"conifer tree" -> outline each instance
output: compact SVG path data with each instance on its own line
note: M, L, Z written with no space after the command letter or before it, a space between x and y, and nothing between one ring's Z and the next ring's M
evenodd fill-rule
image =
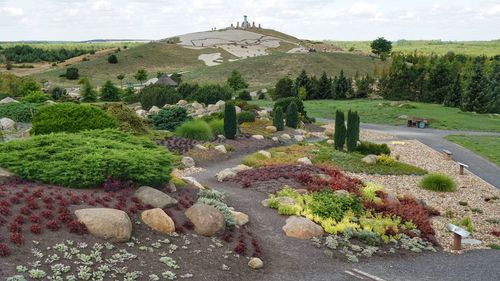
M100 97L102 101L119 101L120 99L119 92L121 91L116 87L114 86L112 82L108 80L105 83L101 88L100 91Z
M474 61L471 77L463 98L462 103L462 110L467 111L474 111L478 113L483 113L487 112L491 104L490 103L488 87L488 81L484 73L484 65L482 57L477 57Z
M318 98L321 99L331 99L332 97L332 82L330 78L329 79L327 75L324 71L318 82Z
M224 121L224 136L228 139L235 139L237 132L237 116L235 107L234 103L230 102L229 102L225 104Z
M299 115L296 103L295 102L291 102L287 109L286 116L286 125L289 127L293 128L297 128L298 124L298 119Z
M283 111L283 110L281 106L278 106L275 110L274 115L273 124L279 132L284 130Z
M459 107L462 95L461 75L457 74L451 87L449 92L447 94L444 99L444 105L448 107Z
M490 110L488 111L495 113L500 113L500 62L497 61L493 67L490 77L490 96L492 101L491 103Z
M84 79L83 84L81 90L81 100L84 102L95 102L97 99L97 95L88 79Z
M347 130L346 134L347 134L346 138L347 150L351 152L355 150L357 146L357 143L359 139L359 126L360 126L358 113L353 111L349 110L347 116Z
M344 113L341 111L336 110L336 115L335 122L334 143L334 148L337 150L343 150L346 139L346 133L345 120Z

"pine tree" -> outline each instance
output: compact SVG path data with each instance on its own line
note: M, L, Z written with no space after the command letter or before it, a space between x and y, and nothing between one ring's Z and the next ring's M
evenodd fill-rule
M351 152L355 150L357 146L357 143L359 139L359 117L357 113L350 110L349 109L347 116L348 117L347 122L347 130L346 134L347 134L346 138L347 150Z
M342 69L339 76L339 77L334 80L335 81L334 86L334 99L344 99L351 95L352 91L352 84L350 80L344 75L344 71Z
M447 94L444 99L444 105L448 107L459 107L462 95L461 75L457 74L452 86L450 90Z
M88 79L86 79L83 81L83 85L81 89L81 100L84 102L94 102L97 100L97 96L96 93L93 88Z
M287 109L286 116L286 125L289 127L293 128L297 128L298 123L298 119L299 115L296 103L292 102L288 107Z
M317 98L322 99L331 99L332 97L332 84L331 80L327 75L324 71L318 82Z
M429 71L429 77L427 83L427 89L426 93L423 97L423 102L429 102L442 103L446 97L451 91L451 87L453 86L454 82L454 74L450 64L444 59L439 59L432 67Z
M229 102L225 104L224 121L224 136L228 139L235 139L237 132L237 118L236 111L234 103L230 102Z
M242 75L237 70L233 70L230 76L227 81L229 85L233 90L237 91L239 90L248 88L249 85L248 84L244 79Z
M283 111L282 107L278 106L275 110L274 115L273 124L279 132L284 130Z
M334 143L334 148L341 151L343 150L346 139L346 133L345 120L344 113L341 111L336 110L336 115L335 122Z
M500 62L497 61L493 67L490 77L490 94L489 94L492 100L490 110L488 111L495 113L500 113Z
M478 56L474 61L471 77L469 83L462 101L462 110L467 111L474 111L478 113L483 113L487 112L491 104L490 103L488 87L488 81L484 73L484 63L482 58Z
M100 97L102 101L119 101L120 99L119 92L121 91L111 83L113 82L109 81L106 81L102 88L100 90Z

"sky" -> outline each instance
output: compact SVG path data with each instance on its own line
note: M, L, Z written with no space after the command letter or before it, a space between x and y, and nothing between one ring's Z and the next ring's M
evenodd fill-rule
M382 35L390 40L409 39L475 40L489 40L500 39L500 0L486 0L464 1L420 0L416 1L398 0L349 1L333 0L166 0L0 0L0 41L37 40L71 40L75 41L95 39L160 39L187 33L227 27L232 23L242 21L243 15L248 15L250 21L260 23L262 27L275 29L303 39L360 40L372 40Z

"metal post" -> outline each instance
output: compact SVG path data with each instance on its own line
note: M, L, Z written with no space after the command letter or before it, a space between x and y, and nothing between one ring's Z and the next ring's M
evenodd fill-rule
M457 251L461 250L461 241L462 237L458 234L454 233L453 242L453 250L457 250Z

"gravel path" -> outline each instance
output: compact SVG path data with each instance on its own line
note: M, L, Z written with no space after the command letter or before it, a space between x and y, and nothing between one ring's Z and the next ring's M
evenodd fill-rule
M250 274L238 275L237 280L306 280L310 281L331 280L362 280L345 272L347 271L360 270L387 280L496 280L500 272L497 266L500 262L499 252L491 250L472 250L459 255L441 252L435 253L427 253L413 256L375 257L356 263L349 263L341 260L329 258L322 254L322 250L313 247L310 241L304 241L287 237L281 229L285 222L286 217L278 215L274 210L261 206L260 201L268 197L265 194L252 189L244 189L228 182L220 183L215 180L214 175L225 168L233 167L241 163L245 155L242 155L206 166L204 171L193 175L203 184L220 191L225 191L228 205L235 206L237 211L241 211L249 215L255 233L259 239L264 255L263 259L266 266L262 270L254 271Z
M500 189L500 168L490 161L467 149L461 146L444 139L445 136L453 134L472 135L479 135L496 136L500 137L500 133L448 130L426 129L411 128L404 126L397 126L370 124L362 124L361 129L393 135L401 139L415 139L440 152L444 149L451 151L455 161L464 163L469 165L469 170L487 182ZM333 123L335 120L327 119L317 118L318 122Z

